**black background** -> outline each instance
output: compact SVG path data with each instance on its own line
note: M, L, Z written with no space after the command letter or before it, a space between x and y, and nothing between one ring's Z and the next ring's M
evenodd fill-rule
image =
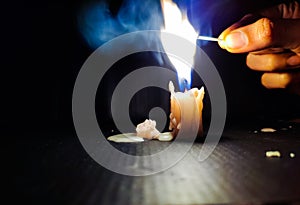
M73 130L71 106L73 86L77 75L83 63L93 51L87 44L79 32L77 19L82 7L86 5L87 1L19 1L6 1L2 7L2 19L1 32L3 36L1 46L1 115L0 122L3 129L10 128L20 130L53 129L62 129ZM209 43L203 47L215 64L222 78L226 91L228 103L228 121L239 119L263 117L271 117L290 118L299 115L299 97L281 91L267 90L260 85L260 78L261 74L250 70L245 66L245 54L230 54L220 48L214 43ZM198 6L209 8L211 12L207 19L211 26L213 36L218 36L222 30L249 12L278 3L280 1L198 1ZM116 13L122 2L114 0L109 2L112 12ZM107 104L104 98L103 104ZM201 17L201 7L199 13Z
M10 142L2 144L2 171L7 172L1 175L9 182L1 185L5 188L4 194L12 205L14 201L33 204L102 204L131 204L134 199L137 205L143 203L142 185L147 182L173 190L171 197L186 198L187 194L198 195L200 188L207 190L210 196L220 196L219 187L224 188L224 196L231 196L233 201L243 202L251 200L265 201L285 199L292 200L299 195L299 159L297 151L299 130L299 125L294 124L290 130L264 134L251 132L266 126L275 126L264 122L264 118L275 119L298 117L300 112L300 98L282 91L265 89L260 84L260 73L249 70L245 64L245 54L231 54L221 49L214 43L208 43L203 48L217 67L225 87L228 104L227 126L233 126L224 132L218 148L212 157L203 167L186 162L189 169L177 169L170 175L166 174L161 178L150 177L144 178L136 178L118 175L98 165L84 150L75 133L72 120L72 93L77 74L85 61L93 51L86 43L78 29L78 13L88 2L83 0L69 1L50 0L42 1L18 1L2 1L1 22L1 66L0 83L1 105L0 118L1 138ZM256 1L220 0L208 1L199 1L199 6L211 11L206 18L211 25L213 36L218 36L220 32L247 13L280 2L264 0ZM120 78L130 71L133 60L129 58L119 62L119 68L112 72L108 79L115 82L101 88L103 96L97 97L98 107L109 106L109 95ZM149 150L149 145L155 148L168 145L153 140L147 143L130 146L119 144L123 151ZM135 117L137 123L148 109L147 104L139 104L139 99L134 99L133 103L138 110ZM283 150L283 159L267 159L263 156L268 149ZM168 100L168 95L154 90L149 93L141 91L141 97L160 98ZM121 0L112 0L111 7L113 13L117 13ZM237 123L249 119L262 119L248 124L244 128ZM105 124L110 122L108 111L105 118L98 118ZM136 65L143 65L143 59L148 58L147 54L143 56L136 56L141 62ZM289 122L278 125L275 129L288 128ZM131 188L139 193L131 196L125 191ZM292 150L298 156L294 159L287 157ZM159 200L161 195L154 195L151 200ZM157 101L153 100L149 105L156 106ZM196 143L196 148L201 147L202 143ZM192 185L200 180L199 186ZM192 86L199 86L198 81ZM114 126L109 124L108 130ZM6 195L5 191L12 192Z

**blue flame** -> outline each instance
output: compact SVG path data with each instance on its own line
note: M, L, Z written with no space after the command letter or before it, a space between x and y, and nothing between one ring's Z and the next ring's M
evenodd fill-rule
M191 89L191 83L189 83L187 79L183 78L180 78L178 75L178 79L179 89L182 93L183 92L187 90Z

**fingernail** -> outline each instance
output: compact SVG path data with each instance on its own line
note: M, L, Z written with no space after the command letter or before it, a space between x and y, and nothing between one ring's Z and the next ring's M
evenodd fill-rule
M238 31L234 31L226 36L225 40L226 44L226 48L227 47L231 49L238 49L243 47L247 45L248 44L248 40L246 35L242 32Z

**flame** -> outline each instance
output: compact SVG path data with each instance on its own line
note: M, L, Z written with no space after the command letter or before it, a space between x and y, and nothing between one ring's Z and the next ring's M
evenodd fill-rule
M186 12L181 12L177 5L171 0L161 0L162 8L164 19L164 28L160 31L171 33L181 37L192 42L194 46L192 49L184 49L184 53L185 59L188 58L188 62L194 62L194 57L196 50L196 43L198 34L188 20ZM180 57L173 56L168 53L176 42L168 42L168 39L164 39L161 35L161 41L165 51L172 64L176 68L178 77L179 83L180 88L182 88L182 81L185 80L188 82L185 88L190 88L191 82L191 69L194 65L189 65L181 59L179 59ZM179 44L177 49L183 49Z

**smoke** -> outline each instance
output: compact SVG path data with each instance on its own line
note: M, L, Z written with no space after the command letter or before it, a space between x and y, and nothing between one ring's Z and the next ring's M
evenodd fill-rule
M209 3L209 1L199 0L188 0L189 9L188 10L188 16L191 23L199 35L207 36L211 36L212 34L212 26L211 26L214 13L214 8L216 4Z
M80 32L90 47L95 49L104 43L120 35L131 32L142 30L160 30L163 25L163 19L160 0L124 0L115 15L112 13L107 2L102 0L97 2L91 3L83 8L80 13L78 19ZM228 0L222 1L191 0L172 0L181 8L179 9L187 10L189 20L199 35L212 36L212 22L217 13L228 3ZM202 46L205 41L199 41Z
M142 30L159 30L163 24L163 19L159 0L144 0L140 1L134 0L124 0L116 15L112 13L107 2L97 2L90 4L83 9L80 13L78 20L79 20L79 28L84 38L90 47L95 49L104 43L120 35L131 32Z
M199 35L204 36L218 37L220 31L219 27L221 27L224 22L223 18L227 19L227 15L233 15L229 12L234 10L234 5L232 0L218 0L214 1L200 0L178 0L181 1L186 1L186 5L188 5L188 17L195 30L197 31ZM198 40L198 46L204 46L209 42Z

